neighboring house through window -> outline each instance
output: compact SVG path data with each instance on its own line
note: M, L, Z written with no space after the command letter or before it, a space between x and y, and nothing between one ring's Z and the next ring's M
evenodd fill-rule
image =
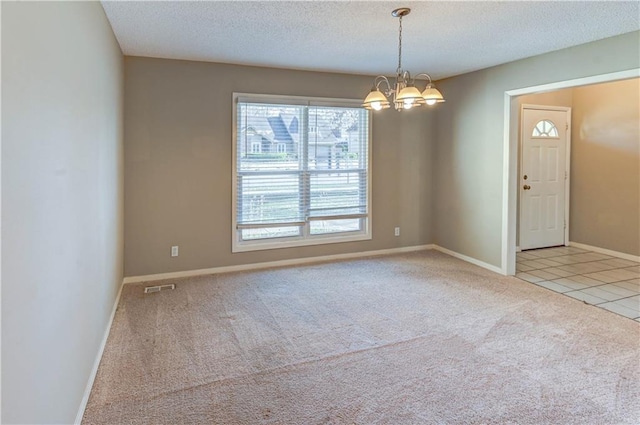
M370 137L369 114L357 101L254 95L234 94L235 134L234 138L233 237L233 252L370 239Z

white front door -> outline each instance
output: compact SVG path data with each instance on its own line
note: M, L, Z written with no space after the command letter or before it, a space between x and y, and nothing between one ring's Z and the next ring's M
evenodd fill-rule
M568 178L567 161L568 134L570 119L570 110L560 110L530 109L524 106L522 116L522 157L520 173L520 246L522 250L562 245L565 245L565 215L567 190L566 183Z

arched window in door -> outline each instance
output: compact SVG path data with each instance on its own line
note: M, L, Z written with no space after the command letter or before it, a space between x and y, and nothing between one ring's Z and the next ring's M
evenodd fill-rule
M558 138L559 136L558 131L554 123L548 120L540 120L536 125L533 130L532 137L547 137Z

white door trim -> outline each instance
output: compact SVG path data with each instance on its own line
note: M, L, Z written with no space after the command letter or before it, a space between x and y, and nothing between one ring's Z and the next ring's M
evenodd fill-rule
M517 126L512 125L511 118L518 113L516 97L521 95L538 93L573 87L640 77L640 67L635 69L581 78L510 90L504 92L503 164L502 227L501 272L506 275L515 275L516 223L517 207L516 203L518 186L517 164L518 158L518 135Z
M564 229L564 245L569 247L569 220L570 216L569 212L570 204L570 160L571 150L572 108L561 106L551 106L527 104L522 104L520 114L520 126L524 121L524 109L537 110L542 110L561 111L566 113L567 124L566 135L566 153L565 170L566 174L565 183L565 196L564 219L565 226ZM523 164L522 158L523 134L523 130L521 130L518 146L519 169L522 170ZM520 200L520 207L522 207L522 200ZM522 182L518 181L518 187ZM520 210L516 213L520 214ZM518 233L521 230L517 229Z

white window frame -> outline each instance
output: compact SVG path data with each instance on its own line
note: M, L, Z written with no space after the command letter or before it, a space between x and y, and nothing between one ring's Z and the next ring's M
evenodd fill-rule
M368 115L367 166L367 191L366 195L367 209L367 216L363 219L363 225L360 231L314 235L309 232L310 224L309 220L302 228L302 236L273 238L269 239L241 240L241 230L237 229L237 199L238 195L237 182L237 106L239 101L262 103L336 107L361 107L361 99L343 99L291 96L239 93L234 92L232 102L232 225L231 229L233 253L297 247L372 240L372 212L371 193L372 171L372 116L371 111L367 111Z

